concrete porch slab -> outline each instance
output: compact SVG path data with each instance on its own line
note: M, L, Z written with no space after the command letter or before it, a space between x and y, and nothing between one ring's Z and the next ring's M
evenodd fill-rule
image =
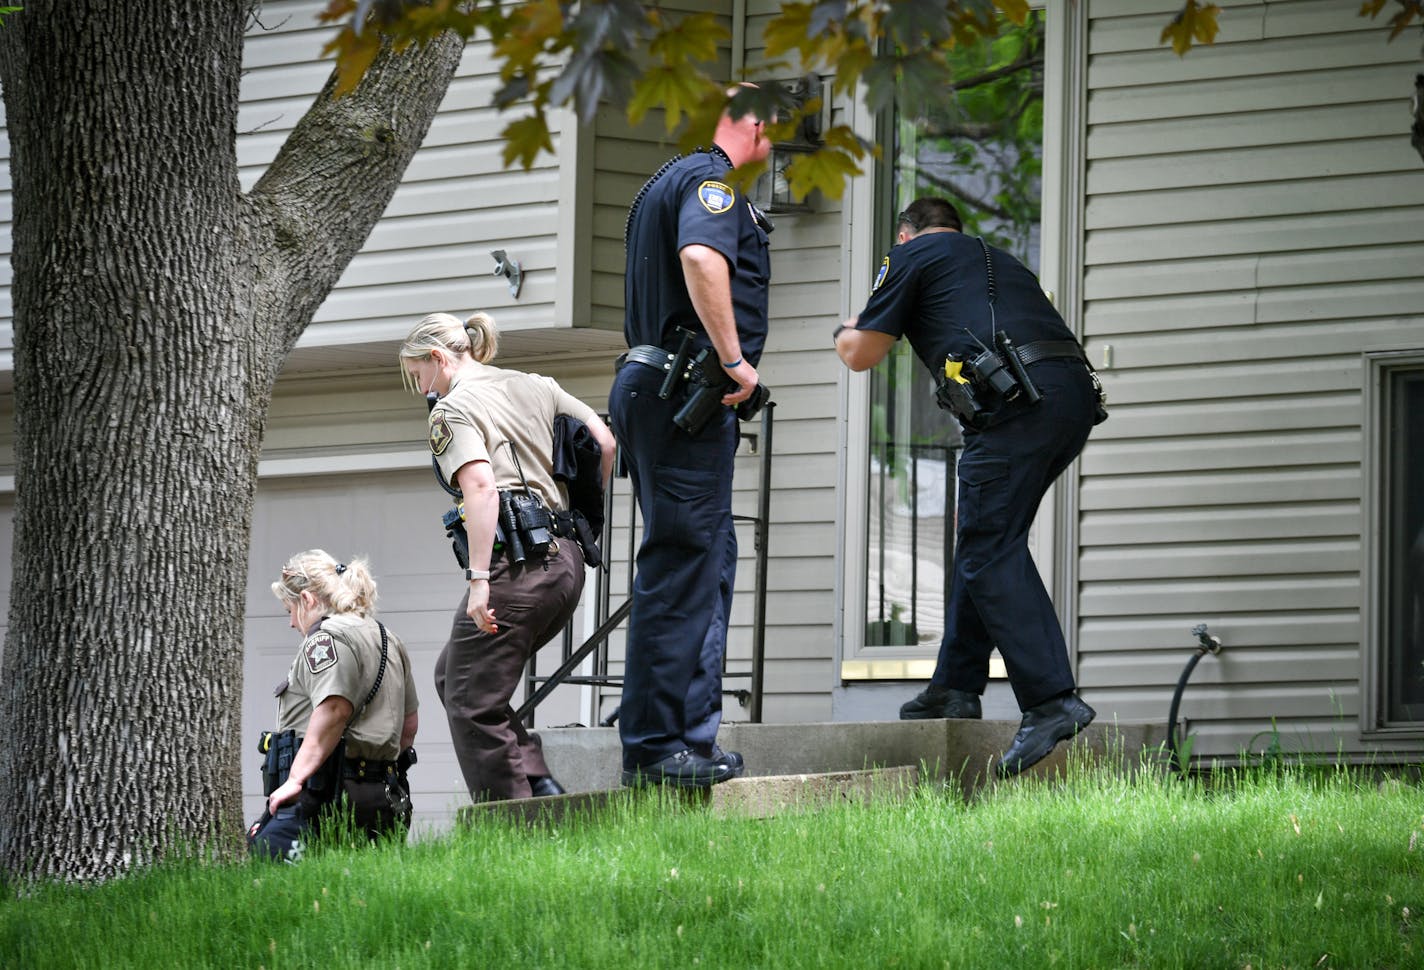
M849 802L864 803L873 798L903 799L913 790L919 779L919 768L907 765L856 771L737 778L706 789L665 789L667 794L706 805L714 816L766 818L790 812L809 811L835 803ZM623 789L567 793L561 796L509 800L468 806L458 811L457 824L466 825L483 813L494 813L526 821L555 823L570 815L585 814L601 810L618 799L633 797L633 792Z
M773 724L725 723L717 739L724 749L742 752L747 764L744 781L760 778L860 771L876 767L921 766L930 778L956 777L965 797L992 780L992 766L1018 729L1018 720L939 720ZM570 793L615 790L621 786L621 749L616 728L539 728L549 769ZM1088 759L1112 764L1129 773L1164 761L1159 753L1166 740L1166 725L1154 722L1098 722L1090 726L1071 746L1065 742L1023 777L1049 777L1065 768L1070 748Z

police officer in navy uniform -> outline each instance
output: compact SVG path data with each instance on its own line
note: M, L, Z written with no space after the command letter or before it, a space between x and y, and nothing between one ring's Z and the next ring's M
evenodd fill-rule
M945 631L936 668L927 689L901 709L901 718L980 717L992 649L999 648L1024 719L997 767L1001 776L1013 776L1045 757L1059 741L1071 738L1089 724L1096 713L1078 697L1061 627L1029 553L1027 535L1043 495L1084 446L1098 411L1096 384L1081 349L1031 272L1011 255L964 234L958 212L944 199L922 198L912 203L898 219L897 246L883 261L864 312L836 329L835 349L850 369L863 372L881 360L902 335L934 376L944 375L947 357L969 361L998 346L995 334L1003 330L1016 346L1028 378L1042 398L1035 403L1027 392L996 396L980 387L986 412L964 428L964 447L958 463L959 497L955 554Z
M750 111L734 118L730 110L719 120L712 147L671 161L645 185L630 209L626 234L625 335L630 351L621 358L609 399L611 422L626 461L644 522L628 630L624 686L619 712L624 783L704 787L742 774L744 759L716 744L722 705L722 669L738 548L731 516L733 461L740 433L733 407L750 397L760 381L756 369L767 336L770 224L727 179L729 169L766 159L770 148L762 120ZM691 332L691 351L709 350L735 385L711 419L694 435L673 422L690 390L684 381L663 398L663 384L682 341L680 329Z

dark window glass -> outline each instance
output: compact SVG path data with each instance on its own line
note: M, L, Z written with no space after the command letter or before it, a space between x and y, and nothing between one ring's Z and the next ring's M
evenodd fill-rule
M1382 584L1389 601L1384 606L1386 622L1386 720L1392 722L1424 722L1424 369L1394 372L1385 376L1389 424L1384 438L1387 475L1383 541L1386 558L1386 582Z

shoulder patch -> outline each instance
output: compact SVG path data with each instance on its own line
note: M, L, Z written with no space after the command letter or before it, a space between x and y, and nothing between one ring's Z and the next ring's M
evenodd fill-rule
M887 254L883 259L882 263L877 273L872 286L872 293L882 285L888 273L890 266L890 258Z
M323 631L319 631L306 639L303 644L303 656L309 672L313 674L318 673L336 664L338 660L334 638L330 634Z
M708 180L701 183L698 189L698 199L707 211L713 214L720 214L731 208L735 201L735 194L732 188L723 182L712 180Z
M448 447L453 437L446 419L445 410L437 408L429 414L429 443L432 453L437 456L441 455Z

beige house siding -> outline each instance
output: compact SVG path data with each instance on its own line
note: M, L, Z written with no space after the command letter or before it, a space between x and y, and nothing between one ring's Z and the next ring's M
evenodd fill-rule
M500 83L487 41L467 46L455 78L420 150L416 153L388 209L315 316L302 341L303 348L398 339L407 331L411 315L429 309L483 308L493 313L504 331L574 325L570 308L557 302L556 264L560 229L559 194L561 156L539 155L530 171L502 168L500 132L518 113L499 113L489 104ZM334 29L315 20L324 3L307 0L268 0L250 31L244 48L238 153L243 188L253 185L327 79L333 63L318 54ZM492 276L496 264L490 252L502 248L521 262L525 277L518 299L511 297L503 280ZM550 117L556 147L560 144L562 113Z
M1275 718L1282 745L1289 749L1369 751L1360 736L1362 650L1362 350L1424 346L1424 287L1417 272L1424 254L1424 167L1409 143L1407 98L1420 62L1417 42L1387 43L1385 27L1332 0L1231 4L1222 11L1217 43L1180 58L1156 44L1161 25L1177 4L1112 1L1090 5L1086 156L1083 331L1112 399L1112 419L1096 431L1081 461L1077 634L1080 680L1095 704L1125 719L1162 717L1193 643L1190 627L1205 621L1228 649L1198 665L1182 704L1200 755L1227 756L1264 747Z

